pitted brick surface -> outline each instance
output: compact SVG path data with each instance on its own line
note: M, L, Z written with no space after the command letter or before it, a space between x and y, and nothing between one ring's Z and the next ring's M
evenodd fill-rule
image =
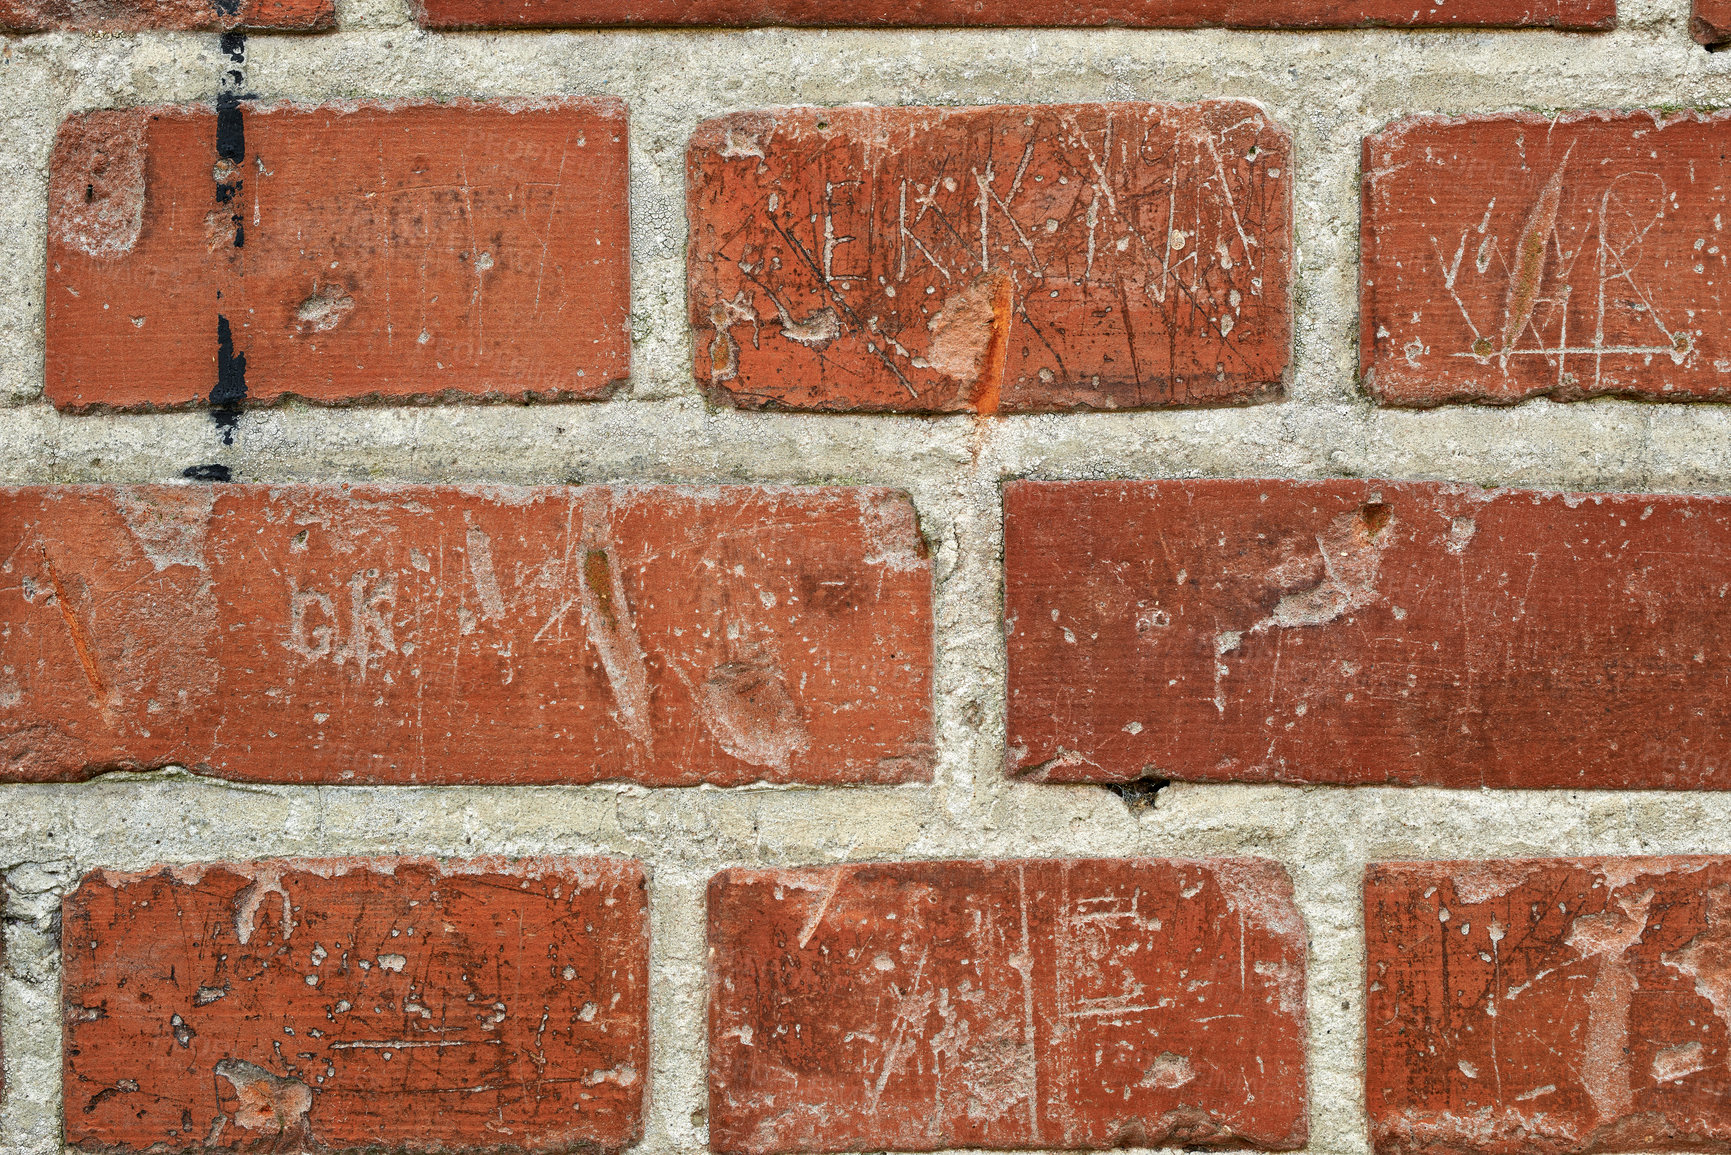
M644 875L638 863L614 859L472 860L346 858L162 867L139 874L93 873L64 901L64 1109L67 1143L92 1151L344 1150L536 1152L619 1151L639 1137L648 1067L649 928Z
M1005 549L1009 682L1009 772L1045 782L1118 782L1144 777L1210 781L1651 789L1731 789L1731 608L1724 559L1731 548L1731 503L1721 498L1491 491L1431 483L1259 481L1012 483L1005 488Z
M876 412L1015 412L1247 402L1279 390L1290 353L1291 165L1290 139L1253 104L1221 101L1194 105L1106 104L969 108L783 109L737 114L700 125L688 156L690 310L698 382L713 394L740 406Z
M1590 30L1611 28L1615 22L1615 0L1453 0L1415 4L1398 0L1095 0L1083 6L1066 0L858 0L843 4L828 0L417 0L417 14L423 25L435 28L616 25L992 26L1118 26L1160 28L1228 27L1249 28L1317 28L1369 26L1454 27L1549 27Z
M906 496L880 488L487 487L171 485L0 489L0 553L11 576L0 596L0 780L63 780L174 763L229 779L278 782L563 783L617 780L659 785L924 780L931 772L931 566Z
M1539 395L1568 400L1608 394L1670 401L1731 398L1731 345L1724 336L1731 309L1731 244L1723 228L1731 207L1731 114L1652 111L1411 118L1365 140L1360 345L1365 383L1383 404L1425 406L1457 401L1508 404Z
M813 868L724 871L710 882L709 1121L712 1148L729 1153L961 1148L1302 1147L1306 1140L1305 933L1284 868L1261 859L1123 860L890 863Z
M406 398L592 398L604 396L629 376L626 115L621 101L599 98L487 102L191 105L74 115L59 131L50 181L46 393L60 409L161 409L209 403L228 410L293 397L330 403Z
M1381 1155L1445 1151L1491 1155L1564 1155L1603 1151L1723 1151L1731 1141L1727 1031L1731 1021L1731 859L1675 857L1384 863L1369 867L1364 893L1368 956L1366 1091L1374 1149Z

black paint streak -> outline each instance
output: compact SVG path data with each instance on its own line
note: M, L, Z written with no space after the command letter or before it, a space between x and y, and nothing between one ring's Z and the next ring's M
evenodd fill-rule
M246 353L235 351L230 323L226 316L218 315L217 383L209 395L213 419L222 436L224 445L232 445L242 406L247 395L246 374Z
M188 480L206 482L232 482L232 473L230 468L224 464L209 464L190 466L183 470L181 476Z
M217 114L217 153L220 158L238 164L245 160L245 144L244 125L241 108L242 96L236 92L224 91L218 94L216 102Z
M1121 783L1104 783L1103 787L1122 800L1133 814L1156 808L1158 792L1172 784L1169 779L1154 777L1145 777Z

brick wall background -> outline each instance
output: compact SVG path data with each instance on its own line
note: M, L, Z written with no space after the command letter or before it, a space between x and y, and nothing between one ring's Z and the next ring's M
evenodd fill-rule
M0 42L0 482L172 481L193 465L222 464L240 481L690 482L877 483L910 492L934 561L936 759L929 786L699 788L466 786L395 788L231 785L166 770L75 785L0 785L0 867L7 875L0 1150L44 1153L61 1137L58 900L91 868L294 855L612 855L641 858L650 874L652 1039L644 1151L705 1150L705 887L718 869L910 858L1264 855L1286 865L1308 932L1309 1148L1327 1154L1366 1152L1363 868L1374 860L1722 852L1731 806L1724 794L1172 785L1141 810L1100 787L1006 781L1001 482L1010 479L1275 477L1420 479L1589 491L1724 493L1731 484L1731 416L1723 406L1600 401L1410 412L1375 408L1356 383L1360 139L1408 113L1718 106L1731 101L1731 55L1712 55L1689 39L1686 0L1623 0L1613 32L1467 31L781 30L425 33L390 0L342 0L334 32L246 38L243 87L267 99L613 95L630 107L632 388L605 403L318 408L295 403L244 413L227 444L207 414L60 416L43 399L46 168L58 123L76 110L213 99L231 62L214 34L34 35ZM973 419L752 413L704 403L692 379L685 291L685 144L701 119L777 104L1190 101L1214 98L1255 100L1292 135L1295 251L1293 357L1283 398L1245 408Z

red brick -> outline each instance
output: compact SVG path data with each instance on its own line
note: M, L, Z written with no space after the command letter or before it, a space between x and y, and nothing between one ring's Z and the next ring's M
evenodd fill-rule
M1243 402L1279 389L1290 349L1291 140L1252 104L1221 101L1192 105L1119 104L934 108L780 109L729 116L698 127L688 153L690 311L698 382L719 398L746 407L908 412L1037 411Z
M1194 781L1653 789L1731 789L1731 609L1724 558L1731 552L1731 502L1727 499L1492 491L1429 483L1264 481L1011 483L1004 494L1010 773L1044 781L1111 782L1147 776Z
M50 169L46 394L61 409L142 409L268 403L289 396L330 403L411 397L594 398L626 379L629 370L626 116L622 103L612 99L430 104L243 105L225 114L208 105L95 112L72 117L60 129Z
M654 785L763 781L890 782L927 779L932 767L930 564L906 495L875 488L178 486L0 488L0 780L58 780L173 763L231 779L280 782L559 783L628 780Z
M1731 1144L1731 1081L1727 1027L1731 1020L1731 858L1674 857L1377 864L1367 871L1364 900L1368 941L1367 1094L1374 1148L1383 1155L1429 1152L1546 1155L1608 1151L1725 1151Z
M1154 5L1142 0L1099 0L1082 6L1063 0L884 0L838 4L831 0L417 0L417 16L425 26L437 28L622 25L971 26L1072 26L1302 28L1369 26L1543 26L1581 30L1607 29L1615 25L1615 0L1450 0L1416 5L1392 0L1166 0Z
M1564 400L1603 395L1678 400L1731 398L1731 235L1722 231L1731 211L1731 113L1579 112L1552 118L1535 113L1456 118L1421 116L1401 122L1364 142L1361 365L1369 390L1385 405L1426 406L1458 401L1505 404L1540 395Z
M1694 0L1690 28L1692 36L1697 42L1709 47L1717 47L1731 41L1731 0Z
M0 30L11 32L106 32L270 30L307 31L335 28L335 0L237 0L232 4L218 4L212 0L125 0L100 4L82 4L74 0L0 0Z
M63 904L65 1141L100 1151L339 1150L546 1152L621 1150L639 1138L648 1066L648 925L644 874L637 862L601 859L474 860L352 858L162 867L141 874L93 873Z
M712 1150L737 1153L895 1149L1159 1146L1298 1148L1306 1143L1305 932L1286 872L1276 863L1255 859L931 862L722 872L710 882L709 1123Z

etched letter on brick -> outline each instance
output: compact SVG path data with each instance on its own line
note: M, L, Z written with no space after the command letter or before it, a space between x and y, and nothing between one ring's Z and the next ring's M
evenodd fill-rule
M1068 0L652 0L416 0L417 16L424 25L439 28L617 25L1062 26L1313 28L1377 25L1410 26L1543 26L1583 30L1611 28L1615 22L1615 0L1454 0L1416 5L1405 0L1126 0L1094 0L1084 6Z
M689 150L690 304L698 382L736 405L831 410L982 413L1209 404L1252 400L1280 387L1290 347L1290 141L1254 104L1215 102L1196 105L1115 104L969 108L782 109L731 116L700 125Z
M349 858L162 867L140 874L92 873L64 903L64 1113L67 1143L99 1151L316 1150L614 1152L638 1139L648 1067L647 1008L649 931L642 869L634 862L607 859L435 860Z
M177 764L226 778L282 782L586 782L620 779L662 785L756 781L891 782L926 779L931 771L931 571L910 501L899 492L870 488L178 486L0 488L0 557L9 575L0 587L0 780L71 780L107 770Z
M1726 499L1492 491L1427 483L1262 481L1011 483L1004 492L1010 772L1039 780L1111 782L1151 777L1181 780L1647 789L1731 789L1731 608L1724 559L1731 550L1731 502Z
M292 396L323 402L409 397L588 398L604 396L629 373L626 116L618 100L557 100L489 103L292 105L184 106L95 112L71 117L60 129L50 169L46 394L60 409L161 409L208 403L226 410Z
M1491 1155L1568 1155L1608 1151L1725 1151L1731 1144L1727 1032L1731 1022L1731 859L1676 857L1376 864L1365 875L1365 918L1368 942L1367 1097L1374 1146L1379 1155L1445 1151Z
M1606 394L1676 401L1731 398L1731 234L1724 231L1731 214L1731 113L1585 112L1550 118L1537 114L1411 118L1364 142L1361 362L1368 386L1384 405L1426 406L1457 401L1512 403L1537 395L1569 400Z
M924 1152L944 1148L1302 1147L1306 1141L1304 931L1285 870L1266 859L932 862L723 872L710 881L709 1123L712 1148L734 1155L884 1149Z

